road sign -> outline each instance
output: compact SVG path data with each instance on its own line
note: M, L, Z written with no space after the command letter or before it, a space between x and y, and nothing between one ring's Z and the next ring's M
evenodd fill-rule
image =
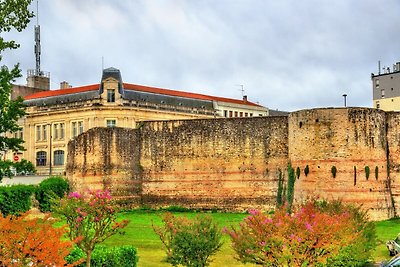
M15 162L19 161L19 159L20 159L18 155L14 155L13 159L14 159Z

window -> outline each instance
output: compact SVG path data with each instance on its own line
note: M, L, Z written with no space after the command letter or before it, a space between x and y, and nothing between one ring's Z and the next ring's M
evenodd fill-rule
M239 116L242 117L243 117L243 112L239 112Z
M77 122L72 122L72 137L76 137L77 135Z
M253 117L253 113L250 113L250 117Z
M233 115L233 111L229 111L229 117L232 117Z
M41 140L41 125L37 125L39 126L36 126L36 140L39 141Z
M248 117L248 113L246 111L245 113L245 117Z
M16 131L18 132L14 132L14 138L24 139L23 138L23 129L20 130Z
M60 139L64 139L65 135L65 124L64 123L60 123Z
M224 110L224 117L228 117L228 111L226 110Z
M83 133L84 130L83 125L83 121L80 121L78 122L79 134Z
M116 120L107 120L106 122L106 126L109 127L116 127Z
M54 126L54 138L56 141L59 137L58 128L59 130L59 124L54 124L53 128Z
M58 150L54 151L54 163L55 167L57 165L64 165L64 151L62 150Z
M379 88L379 79L376 79L375 82L376 88Z
M42 125L43 132L42 130L43 134L43 136L42 140L45 141L47 140L47 125Z
M36 153L36 165L39 166L46 166L47 154L45 151L40 151Z
M376 108L380 108L380 104L379 101L376 101Z
M385 98L385 90L383 89L381 89L381 97L384 98Z
M234 113L236 118L237 116L238 118L238 111L236 111Z
M108 89L107 92L107 102L115 102L115 90L113 89Z

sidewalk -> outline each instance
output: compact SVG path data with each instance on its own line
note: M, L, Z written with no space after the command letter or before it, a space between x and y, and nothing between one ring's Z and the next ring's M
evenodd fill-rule
M38 184L43 180L47 178L49 176L33 175L29 175L27 176L15 176L10 179L11 178L4 177L2 181L0 182L0 186L10 185L17 184Z

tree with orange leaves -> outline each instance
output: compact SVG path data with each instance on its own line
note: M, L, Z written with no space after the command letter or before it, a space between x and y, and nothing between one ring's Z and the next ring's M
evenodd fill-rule
M50 220L49 214L42 219L36 218L29 218L26 213L19 217L12 215L6 217L0 216L0 266L11 266L16 267L23 266L74 266L80 262L68 265L64 258L69 254L73 247L74 242L61 239L66 232L66 228L53 228L54 221Z

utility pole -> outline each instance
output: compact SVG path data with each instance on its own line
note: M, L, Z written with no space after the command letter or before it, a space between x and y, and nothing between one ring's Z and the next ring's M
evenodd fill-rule
M344 107L347 107L347 94L343 94L342 96L344 97Z

